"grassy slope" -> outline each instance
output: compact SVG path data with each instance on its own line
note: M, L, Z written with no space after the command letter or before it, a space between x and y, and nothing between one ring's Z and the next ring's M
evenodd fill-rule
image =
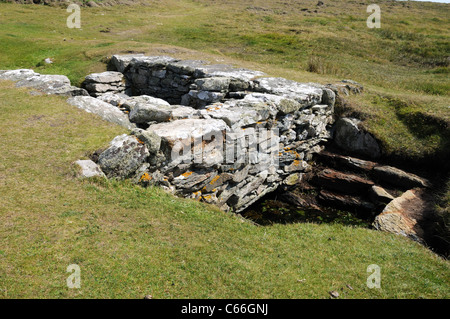
M1 128L0 163L0 290L0 297L140 297L149 293L158 298L171 297L218 297L229 298L252 297L328 297L327 292L351 284L356 290L346 292L343 297L449 297L449 265L420 246L405 239L360 228L308 224L266 227L257 227L198 203L174 198L157 189L143 189L122 183L84 182L75 180L68 174L70 163L89 151L101 147L122 131L68 106L59 97L31 97L3 82L0 87ZM226 1L231 10L223 5L224 1L155 1L145 7L82 8L82 30L72 30L64 26L68 13L60 8L0 4L0 69L32 68L41 73L66 74L77 85L86 74L106 69L103 60L106 55L130 50L188 58L200 58L263 70L272 75L303 81L329 82L345 77L361 81L368 90L364 96L353 99L350 109L367 116L366 124L387 146L390 153L424 155L445 149L445 128L437 130L435 124L427 134L417 137L415 125L398 115L407 110L448 120L448 67L436 66L449 49L442 42L448 38L448 15L444 8L426 4L411 4L412 9L406 11L401 4L382 4L384 32L365 28L365 7L349 1L334 1L316 15L299 11L303 6L313 8L316 1L300 1L272 6L260 0L250 4L236 1ZM65 287L66 266L77 262L82 268L82 290L70 291ZM373 262L382 267L382 290L370 290L365 286L367 266ZM306 72L311 55L322 67L324 74ZM54 65L43 65L42 61L46 56L55 59ZM398 55L401 45L414 54ZM413 33L423 34L423 38L414 39Z
M141 298L146 294L162 298L328 298L328 290L339 290L343 298L445 298L450 296L450 265L420 245L401 237L360 228L337 225L294 224L259 227L203 204L173 197L156 188L145 189L125 183L100 181L84 182L77 180L69 173L72 160L83 157L86 151L101 147L124 130L65 104L63 97L33 96L7 82L0 82L0 194L0 296L6 298L76 297L93 298ZM65 285L66 267L73 262L81 266L82 289L69 290ZM368 289L366 267L371 264L379 264L382 272L382 289ZM346 284L351 285L355 290L345 288Z

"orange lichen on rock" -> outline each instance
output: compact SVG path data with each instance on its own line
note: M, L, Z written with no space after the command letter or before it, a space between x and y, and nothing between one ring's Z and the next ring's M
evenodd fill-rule
M139 138L135 136L135 137L138 142L138 143L142 144L146 144L144 142L139 139Z
M209 184L212 185L220 178L220 175L215 176L212 180L211 180Z
M141 177L139 181L140 182L149 182L152 178L148 173L144 173Z
M191 171L187 171L189 172L186 172L182 174L180 174L184 177L188 177L194 173Z

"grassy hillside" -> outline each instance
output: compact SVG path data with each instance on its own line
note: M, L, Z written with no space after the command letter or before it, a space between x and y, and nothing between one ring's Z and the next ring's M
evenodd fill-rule
M122 133L122 129L72 107L59 97L31 96L24 90L15 89L11 83L0 82L0 193L0 298L78 297L83 298L141 298L148 293L157 298L328 298L330 290L338 290L343 298L446 298L450 296L450 264L420 245L405 238L362 228L338 225L296 224L265 227L256 226L238 217L190 200L178 199L157 188L145 189L125 183L102 181L83 182L73 178L70 172L71 162L86 155L86 151L104 146L113 136ZM73 262L81 266L81 289L66 288L67 266ZM381 266L381 289L370 289L366 287L367 268L371 263Z
M343 298L448 298L450 294L449 264L420 245L403 238L362 228L339 225L296 224L261 227L197 202L175 198L156 188L143 189L126 183L99 181L84 182L74 179L70 168L72 162L101 147L124 130L67 105L62 97L33 96L2 81L0 87L0 266L0 298L43 297L140 298L149 293L156 298L329 298L328 291L338 289ZM86 74L106 70L105 57L114 53L137 52L229 63L304 82L327 83L347 78L361 82L366 89L363 95L350 97L347 105L337 108L340 113L356 113L365 120L364 125L380 139L388 155L417 161L435 158L442 164L450 157L449 108L449 5L381 1L382 28L378 30L366 28L367 1L324 1L326 6L316 7L317 1L252 1L163 0L147 2L146 6L83 7L81 13L82 30L66 28L66 8L0 3L0 69L31 68L40 73L65 74L78 86ZM71 290L66 287L66 267L73 262L81 266L82 290ZM367 289L367 269L371 263L382 267L382 289ZM445 212L448 193L439 204ZM50 66L42 62L48 56L55 61Z

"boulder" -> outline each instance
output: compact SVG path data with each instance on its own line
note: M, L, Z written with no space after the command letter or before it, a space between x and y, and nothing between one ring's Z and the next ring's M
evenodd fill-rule
M99 166L108 178L112 178L123 179L128 178L135 174L136 170L146 161L149 155L149 152L145 144L134 136L124 134L114 138L110 144L110 147L100 154L98 161Z
M260 121L263 121L267 119L268 113L263 111L256 108L248 107L242 107L238 106L235 102L226 102L224 103L217 103L213 104L206 108L206 112L203 113L204 115L215 119L219 119L224 121L228 126L234 130L242 127L250 125L255 124Z
M159 104L141 103L137 103L134 107L129 114L129 118L131 122L143 124L143 123L147 123L152 121L161 122L165 122L170 120L172 111L172 106L163 105Z
M421 224L432 212L429 206L427 196L423 189L412 189L391 201L385 208L382 213L378 215L373 223L375 229L401 235L405 236L422 243L425 234Z
M154 133L155 132L147 131L142 129L136 128L131 131L131 134L137 137L139 140L144 142L150 154L155 154L160 150L161 142L161 137Z
M359 128L360 120L352 118L340 118L335 124L335 131L334 140L336 145L344 150L354 153L363 155L372 158L379 158L381 155L381 150L376 140L371 134L366 132Z
M85 96L77 96L77 97L68 98L67 102L72 105L87 112L95 114L99 116L106 121L114 123L129 129L135 128L135 125L129 121L128 116L122 112L116 107L108 103L93 97Z
M75 162L74 163L74 164L77 168L78 173L77 171L79 177L83 178L100 177L106 177L105 175L97 164L91 160L79 160Z
M167 64L167 69L174 73L182 75L191 76L192 76L197 68L205 66L207 63L206 61L196 60L181 60L183 61L179 61L173 62L168 65Z
M182 105L183 104L193 106L197 108L203 107L210 104L224 100L226 94L221 92L206 91L198 90L190 90L188 94L184 96Z
M228 128L228 127L224 121L216 119L183 119L171 122L154 124L149 127L147 130L153 132L172 145L179 140L195 138L201 138L215 133L222 132Z

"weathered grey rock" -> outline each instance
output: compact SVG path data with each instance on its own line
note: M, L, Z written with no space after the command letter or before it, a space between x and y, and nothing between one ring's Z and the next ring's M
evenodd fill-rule
M132 176L141 165L147 160L149 153L144 143L140 141L134 136L124 134L114 138L110 145L110 147L100 154L98 162L99 166L108 178L113 178L124 179Z
M212 118L224 120L230 128L235 129L257 123L259 121L263 121L268 119L269 113L263 110L255 108L249 107L239 107L236 103L232 102L228 102L224 103L216 103L206 108L205 114Z
M105 71L107 72L98 73L94 73L89 75L85 77L85 81L88 82L101 83L106 84L117 83L121 83L124 81L124 77L122 73L121 72L109 71Z
M212 172L201 171L197 172L189 171L182 174L175 178L172 183L179 189L182 189L183 192L191 193L198 190L202 187L201 183L205 181L209 178L216 175L216 172Z
M173 107L171 111L171 120L188 119L197 119L202 117L200 112L197 110L191 107L185 106L179 105L181 106L173 106Z
M292 113L299 110L303 106L299 103L293 99L273 94L261 93L252 93L247 95L246 95L244 99L238 103L247 105L253 107L261 108L270 110L270 113L274 116L279 113L282 115Z
M336 99L336 95L333 90L332 90L328 88L324 88L322 94L322 99L321 103L330 106L334 106L335 104ZM333 109L332 111L334 111Z
M168 121L171 117L172 110L172 106L163 105L159 104L141 103L137 103L131 111L130 110L129 117L130 121L136 123L147 123L153 121L160 122L164 122Z
M144 142L150 154L155 154L160 150L161 144L161 137L154 133L155 132L149 131L144 130L142 129L136 128L131 131L131 134L137 137L140 141Z
M216 191L214 190L221 186L228 181L233 179L233 175L228 173L222 173L215 176L209 181L203 189L203 191L207 193L212 192Z
M198 90L203 91L228 92L230 84L232 79L227 77L212 77L210 78L204 78L198 79L194 82L197 87Z
M106 177L105 175L97 164L91 160L79 160L75 162L74 163L77 168L78 172L78 176L82 178L101 177Z
M173 62L168 65L167 64L167 69L177 74L192 76L194 74L195 70L206 65L208 63L207 62L199 60L182 60L184 61L179 61Z
M269 77L265 78L260 78L255 80L256 86L256 90L266 93L278 95L287 98L295 100L303 106L309 106L315 104L319 104L322 100L323 89L319 88L306 84L293 81L282 78L276 78Z
M286 173L290 173L298 171L306 171L310 169L310 166L306 161L302 160L294 160L290 165L286 165L284 168L284 170Z
M127 95L122 93L113 93L109 92L110 93L101 94L96 98L113 105L117 107L122 107L125 102L131 98Z
M357 82L352 80L343 80L340 82L333 85L337 86L340 93L345 95L354 94L361 94L363 91L363 86Z
M8 79L18 81L16 84L17 87L23 87L32 88L44 93L49 94L61 95L70 96L79 96L88 95L86 90L75 87L70 84L70 80L64 75L43 75L36 73L32 73L28 71L20 72L21 70L18 72L7 72L1 75ZM25 78L25 74L30 75Z
M173 144L177 141L181 139L201 138L205 136L205 137L215 133L222 132L228 128L228 127L224 121L215 119L184 119L182 120L178 120L171 122L154 124L149 127L147 131L151 131L159 135L163 139Z
M110 122L120 125L128 129L131 129L135 127L135 125L129 121L128 116L112 105L95 98L87 96L77 96L77 97L68 98L67 102L72 105L87 112L95 114L99 116L103 119Z
M227 65L221 65L218 64L214 65L206 65L197 67L194 73L194 77L197 78L222 77L228 77L244 81L251 81L257 77L264 76L265 73L258 71L251 70L242 68L235 68L231 66Z
M351 118L340 118L335 124L335 133L334 140L337 146L347 151L354 153L361 154L367 156L371 158L379 158L381 155L381 150L376 140L371 134L364 131L358 126L361 121L357 119Z
M373 169L373 173L375 177L381 180L400 187L405 189L417 187L429 187L430 183L427 179L423 178L411 173L406 172L397 168L390 166L377 166Z
M23 80L30 77L34 76L38 76L39 74L30 69L19 69L15 70L1 70L0 73L0 79L4 80L17 81Z
M183 98L189 102L185 102L182 104L190 105L196 107L202 107L212 103L224 100L226 94L221 92L205 91L190 90L187 97Z
M147 130L161 137L164 149L163 150L170 162L168 167L176 166L183 162L193 163L194 162L201 163L205 168L223 162L223 150L222 146L225 135L224 132L228 127L224 121L213 119L184 119L171 122L153 124Z
M283 183L288 186L292 186L300 182L302 178L302 174L298 173L294 173L286 177Z
M122 74L134 58L140 58L145 56L142 54L132 54L130 55L113 55L110 60L111 63L118 72L122 72Z
M178 62L179 60L176 59L169 56L134 56L131 60L129 64L130 64L135 68L158 68L165 67L170 63Z
M134 107L138 104L148 104L166 106L170 106L170 104L166 101L162 99L146 95L142 95L138 96L133 96L128 98L122 105L122 106L130 111L134 109Z

